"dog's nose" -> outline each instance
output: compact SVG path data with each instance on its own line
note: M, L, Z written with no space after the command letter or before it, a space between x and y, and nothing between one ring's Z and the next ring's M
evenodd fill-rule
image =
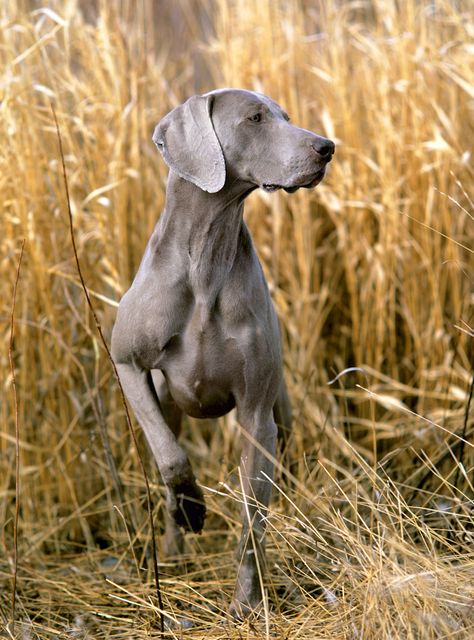
M319 137L313 141L312 144L313 149L325 160L329 160L334 153L335 149L335 144L330 140L323 137Z

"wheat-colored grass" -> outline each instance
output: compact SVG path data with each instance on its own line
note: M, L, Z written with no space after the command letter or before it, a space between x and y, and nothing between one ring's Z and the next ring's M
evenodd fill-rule
M218 423L187 421L184 440L207 497L209 514L203 536L188 536L188 565L160 564L166 618L194 623L190 630L170 625L170 638L471 638L474 634L474 528L472 367L474 328L472 165L474 111L473 16L470 2L253 0L133 2L4 0L0 8L0 319L1 323L0 524L0 636L26 638L142 638L158 636L143 476L127 430L117 387L79 284L69 235L66 203L51 102L57 111L63 139L79 258L99 319L108 338L120 295L128 287L163 203L167 170L150 141L153 126L164 113L191 94L224 85L262 90L284 105L295 122L336 139L337 152L326 180L313 192L250 196L246 213L281 319L287 377L296 419L289 472L280 469L268 522L268 607L263 619L239 626L223 625L235 575L233 553L239 533L238 428L232 415ZM13 286L22 238L27 239L16 301L14 359L19 406L20 492L16 626L11 624L15 487L15 418L8 351ZM106 433L124 491L121 500L104 452ZM148 457L158 525L162 508L159 479Z

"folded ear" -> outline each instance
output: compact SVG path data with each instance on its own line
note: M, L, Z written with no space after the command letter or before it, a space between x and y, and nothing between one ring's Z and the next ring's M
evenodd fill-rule
M183 178L190 181L203 190L212 193L218 192L223 187L225 180L225 161L219 141L214 131L211 114L214 96L201 96L197 95L190 98L183 104L175 108L162 119L156 127L152 139L162 154L165 161L170 168L174 170Z

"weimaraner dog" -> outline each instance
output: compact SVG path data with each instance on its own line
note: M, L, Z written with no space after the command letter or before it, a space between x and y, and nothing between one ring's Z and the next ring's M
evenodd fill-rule
M243 435L240 469L243 488L243 518L237 581L229 612L238 619L257 609L262 601L261 575L264 564L264 535L266 511L270 499L273 461L276 454L277 426L290 430L291 410L282 375L282 360L278 321L251 237L243 220L244 198L259 187L270 193L280 188L291 194L299 188L314 188L322 179L334 152L334 142L291 124L286 113L271 99L249 90L225 89L191 97L164 117L154 131L153 139L170 169L167 186L166 205L153 232L133 284L121 300L112 337L112 353L126 395L145 434L160 471L167 493L166 541L169 553L182 550L183 530L201 532L206 512L202 490L197 483L187 456L178 441L182 413L198 418L218 418L235 407Z

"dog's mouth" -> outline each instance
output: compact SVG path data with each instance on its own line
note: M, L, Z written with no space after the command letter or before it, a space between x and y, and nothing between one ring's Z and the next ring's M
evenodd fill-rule
M279 189L283 189L286 193L293 193L300 188L304 188L309 189L316 187L321 181L324 177L326 169L326 165L314 174L310 176L306 176L300 181L295 184L286 186L277 184L265 183L260 186L267 192L273 192Z

